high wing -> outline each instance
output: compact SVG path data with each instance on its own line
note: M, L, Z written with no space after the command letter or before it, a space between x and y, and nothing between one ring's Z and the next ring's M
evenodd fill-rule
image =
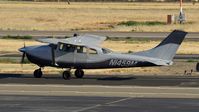
M47 38L37 39L37 41L44 43L57 44L58 42L74 45L89 46L99 46L105 39L106 41L106 37L94 35L86 34L84 35L78 36L65 39L61 39Z

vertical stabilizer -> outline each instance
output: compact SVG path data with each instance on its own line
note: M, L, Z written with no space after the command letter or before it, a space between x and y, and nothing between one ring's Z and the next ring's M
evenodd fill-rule
M171 61L175 55L178 49L185 37L187 33L187 32L182 31L178 30L174 30L173 32L158 45L154 48L149 50L135 53L135 55L138 55L150 57L157 58L165 60Z

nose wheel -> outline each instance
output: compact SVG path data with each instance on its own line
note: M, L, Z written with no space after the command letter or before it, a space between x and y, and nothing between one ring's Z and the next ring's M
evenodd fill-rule
M77 69L75 72L76 79L77 78L83 78L84 74L84 71L81 69Z
M34 71L34 77L37 78L41 78L43 74L41 70L41 68L37 69Z

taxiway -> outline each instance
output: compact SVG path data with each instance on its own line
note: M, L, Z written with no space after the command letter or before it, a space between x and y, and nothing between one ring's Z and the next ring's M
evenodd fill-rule
M199 104L199 77L197 76L139 76L120 76L90 75L82 79L78 79L64 80L60 77L56 75L48 75L43 78L38 79L33 77L29 74L1 74L0 81L0 104L1 112L50 112L48 111L57 112L122 112L120 111L130 112L134 111L139 112L147 111L148 112L166 112L170 111L181 112L198 112Z
M107 36L111 38L117 37L122 38L140 38L157 39L161 39L166 37L167 35L168 37L169 32L122 32L104 31L18 31L10 30L12 31L6 30L8 31L1 30L0 33L0 37L7 36L26 36L28 35L36 38L45 37L53 36L54 37L69 37L73 36L74 33L81 34L91 34L103 36ZM199 32L189 32L191 33L187 34L186 39L193 40L198 40L199 38Z

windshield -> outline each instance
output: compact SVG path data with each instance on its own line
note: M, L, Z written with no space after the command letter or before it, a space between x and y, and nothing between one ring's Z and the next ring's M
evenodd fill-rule
M105 54L113 52L111 50L106 48L102 48L102 52Z

